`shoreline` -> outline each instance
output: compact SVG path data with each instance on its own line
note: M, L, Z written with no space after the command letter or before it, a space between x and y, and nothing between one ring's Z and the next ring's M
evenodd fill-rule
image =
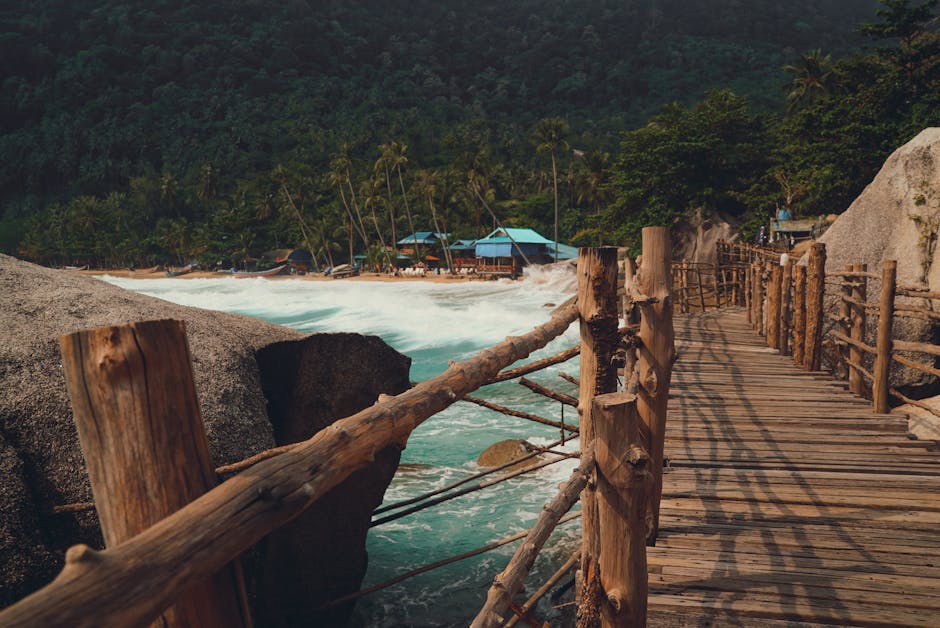
M436 283L457 283L475 281L488 281L481 277L466 275L447 275L430 274L423 276L395 276L386 274L370 272L354 276L337 279L317 273L308 273L304 275L279 275L261 278L276 281L290 279L310 281L398 282L411 282L420 281ZM154 279L179 279L234 278L232 274L209 271L195 271L175 277L167 277L164 271L150 273L146 272L136 272L125 269L112 269L110 270L88 270L76 271L83 275L96 276L109 276L122 278L147 280Z

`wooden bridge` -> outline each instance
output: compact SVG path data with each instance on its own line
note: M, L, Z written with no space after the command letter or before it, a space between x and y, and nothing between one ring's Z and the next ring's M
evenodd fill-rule
M792 360L767 347L766 341L752 330L741 309L679 315L675 322L678 357L673 374L666 445L667 460L657 546L648 548L650 624L708 625L776 625L774 621L845 625L936 625L940 616L940 458L932 441L909 440L905 415L872 413L871 403L846 391L845 385L824 372L809 372L794 366Z
M386 398L297 444L274 449L213 473L204 449L202 428L195 397L182 325L164 320L76 333L62 338L64 364L107 546L100 551L79 545L68 550L64 571L51 584L0 613L2 626L140 625L160 616L171 626L250 626L237 556L317 500L386 447L403 446L414 428L447 406L461 400L562 429L562 439L581 438L580 465L528 531L399 576L395 581L519 540L524 541L496 579L471 626L538 625L536 600L576 570L579 626L642 626L937 625L940 614L940 456L935 442L909 439L905 415L888 412L888 395L910 401L889 385L892 362L938 376L940 369L908 357L913 351L940 357L940 347L893 338L894 315L940 321L928 302L940 296L917 286L897 286L894 262L886 261L881 276L856 265L825 280L825 249L815 244L805 268L779 263L773 251L719 245L719 264L707 289L702 265L671 265L667 229L643 230L643 262L638 270L626 259L623 308L617 301L616 249L582 249L577 300L554 309L550 320L522 336L512 337L395 397ZM579 399L519 380L537 392L579 409L578 427L468 397L484 384L517 378L580 354ZM528 571L556 525L581 516L582 547L523 604L518 598ZM456 487L502 469L487 470L431 493L376 510L407 509L371 522L389 521L571 457L549 446L539 453L557 457L467 488ZM579 320L582 343L554 356L505 370L558 336ZM136 485L142 475L163 486L194 477L179 461L192 459L205 485L166 491L165 505ZM876 341L866 344L866 314L878 311ZM879 306L867 301L867 280L881 282ZM827 312L825 284L835 282L842 291L828 297L838 313ZM330 601L340 605L387 584ZM174 403L141 404L140 389L155 399ZM238 473L215 487L215 474ZM683 278L672 292L670 272ZM564 515L580 499L581 513ZM829 375L842 371L848 384ZM619 313L629 322L618 329Z

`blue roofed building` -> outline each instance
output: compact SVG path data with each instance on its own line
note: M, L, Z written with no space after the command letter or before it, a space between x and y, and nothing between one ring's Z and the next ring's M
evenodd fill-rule
M520 274L522 266L528 263L552 263L555 259L555 249L558 248L558 260L563 260L577 258L578 250L574 247L555 243L532 229L524 228L498 228L484 238L477 240L475 246L475 254L479 261L478 272L489 274L514 276Z

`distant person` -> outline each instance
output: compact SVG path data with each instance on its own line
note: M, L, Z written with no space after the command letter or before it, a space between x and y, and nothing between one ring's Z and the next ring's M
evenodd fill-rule
M788 208L784 207L782 208L778 207L776 213L776 221L789 221L793 220L792 214Z
M757 238L757 244L764 247L768 242L768 237L767 230L766 226L761 226Z

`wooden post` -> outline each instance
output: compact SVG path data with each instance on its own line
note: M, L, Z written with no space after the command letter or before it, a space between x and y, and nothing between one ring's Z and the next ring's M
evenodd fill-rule
M780 294L780 330L778 344L778 348L782 355L790 355L791 340L790 336L792 329L792 295L793 261L788 258L783 267Z
M839 314L840 320L839 325L843 334L851 338L852 327L851 323L853 310L856 309L854 305L845 300L845 298L851 298L853 291L853 286L849 284L854 283L856 278L849 275L843 277L842 285L840 288L840 303ZM839 354L845 363L846 380L854 370L848 366L851 358L850 350L852 346L845 346L839 350ZM844 266L844 272L851 273L855 265L849 264Z
M879 304L879 313L876 352L873 374L873 408L876 413L890 413L888 398L890 367L893 347L893 318L896 284L897 262L893 260L883 260L882 283Z
M755 301L755 323L757 331L760 335L765 335L764 306L765 291L764 284L764 272L763 263L759 261L755 263L756 277L754 301Z
M196 395L189 352L182 321L157 320L77 332L60 338L66 381L106 546L113 547L127 540L206 493L217 484ZM208 579L189 587L153 624L161 626L251 626L240 567L237 559Z
M805 307L806 297L806 266L796 265L793 270L794 280L793 317L793 350L792 352L794 364L799 365L803 364L805 341L805 329L806 311Z
M617 259L615 247L592 248L583 247L579 249L578 268L578 301L581 342L578 410L581 445L584 450L592 445L595 439L592 405L595 396L617 391L617 370L613 363L614 352L619 341L616 297ZM600 573L597 561L600 551L594 474L581 494L582 510L582 551L578 593L581 608L596 607L600 587ZM638 284L642 281L642 266L637 272L636 280ZM647 262L644 249L643 266Z
M752 269L750 264L745 267L744 290L744 304L748 323L753 323L752 318Z
M614 393L596 397L593 402L597 475L598 516L600 536L600 554L599 558L601 583L609 604L601 606L602 626L622 628L641 628L646 626L648 578L647 572L645 511L650 474L648 468L649 456L642 446L635 396L622 393Z
M701 307L701 311L704 312L707 310L706 306L704 288L703 282L703 278L700 265L695 267L699 295Z
M855 305L852 309L852 321L850 337L854 340L864 343L865 328L867 320L866 308ZM861 373L849 367L848 379L850 391L860 396L864 395L865 389L865 381ZM863 303L867 302L867 277L860 276L855 278L856 283L851 294L853 299ZM849 362L863 367L864 355L861 349L850 345L849 352ZM867 264L854 264L852 267L853 271L863 273L867 272Z
M647 227L642 230L643 263L639 271L639 288L643 295L657 299L656 303L647 303L642 309L642 319L638 336L641 342L639 349L639 380L637 408L649 436L648 440L653 480L647 512L647 543L654 546L658 532L658 522L662 485L663 456L669 391L674 353L674 333L672 315L672 298L670 280L671 247L669 229L664 227Z
M760 318L760 295L761 271L758 262L751 262L751 303L752 315L751 320L752 328L759 333L761 323Z
M782 278L782 267L778 264L769 263L768 268L770 279L768 284L767 299L767 334L766 339L768 347L775 349L779 349L780 323L781 318L780 311L780 298Z
M804 339L804 348L803 365L806 370L817 371L821 369L821 348L823 329L824 309L825 273L826 252L825 244L816 242L811 246L808 259L806 285L806 321Z

